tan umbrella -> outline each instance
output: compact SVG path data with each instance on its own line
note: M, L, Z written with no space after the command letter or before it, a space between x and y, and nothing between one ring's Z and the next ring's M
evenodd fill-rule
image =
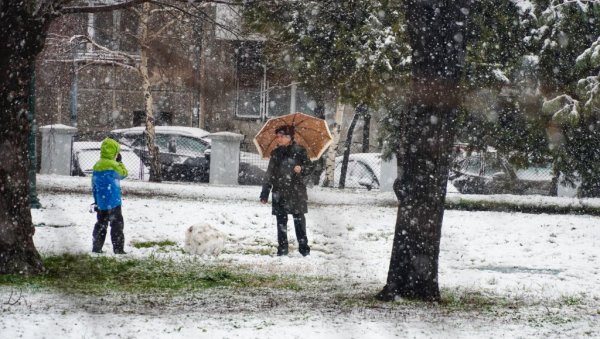
M325 120L312 116L303 113L297 112L268 120L253 140L262 158L268 159L273 149L277 147L275 131L280 127L287 125L293 126L295 130L294 139L296 143L305 147L309 157L313 161L319 159L323 153L332 142L333 140L327 124Z

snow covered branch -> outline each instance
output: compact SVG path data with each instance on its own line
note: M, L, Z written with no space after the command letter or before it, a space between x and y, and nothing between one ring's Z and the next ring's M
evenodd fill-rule
M99 50L104 52L108 55L119 57L130 62L133 65L137 64L139 57L135 55L119 51L112 50L106 47L99 44L87 35L76 35L72 36L69 42L72 43L78 40L81 41L85 41L91 44ZM126 64L122 64L128 66L125 68L131 68L129 67L136 68ZM113 63L117 61L112 60Z
M556 97L550 100L545 100L542 107L542 111L547 114L552 114L552 120L557 121L563 123L572 123L576 121L579 117L579 107L580 103L569 95L565 94Z

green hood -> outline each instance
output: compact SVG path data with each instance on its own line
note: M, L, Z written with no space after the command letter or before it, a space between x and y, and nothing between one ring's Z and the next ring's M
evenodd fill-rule
M105 138L102 142L100 155L101 159L105 159L114 160L116 156L119 152L120 150L120 146L118 142L110 138Z

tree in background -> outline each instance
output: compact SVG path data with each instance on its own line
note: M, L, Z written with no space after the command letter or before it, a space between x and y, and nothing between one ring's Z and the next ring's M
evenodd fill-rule
M581 185L577 194L581 197L600 197L600 150L595 146L600 144L600 12L600 4L596 1L547 1L535 1L531 13L537 18L538 28L534 30L531 38L535 43L532 48L539 54L540 89L544 97L543 111L558 128L552 136L555 170L564 174L567 182L572 182L579 177Z
M249 28L266 36L265 47L266 64L280 72L290 72L303 86L311 96L316 98L335 97L337 103L335 124L333 128L334 139L338 141L345 104L356 106L363 104L375 109L379 102L380 93L385 90L386 83L403 73L399 67L408 55L405 45L400 43L402 28L400 14L396 1L257 1L244 1L244 17ZM327 167L327 182L332 184L338 143L334 142L330 149Z
M469 29L466 63L467 70L465 80L469 94L465 99L459 120L458 140L468 143L473 150L486 151L489 145L507 157L512 164L521 167L548 162L549 153L545 129L547 122L540 113L542 99L538 94L537 57L528 55L526 38L534 23L515 2L509 1L496 2L490 1L479 1L472 5L468 23Z
M89 59L83 67L93 64L110 64L133 72L139 77L144 99L145 125L146 129L144 134L150 162L150 181L160 182L162 177L158 148L155 142L155 96L152 91L169 82L173 83L176 78L192 81L189 74L182 74L181 68L187 65L191 67L191 61L176 54L179 51L189 51L189 45L198 35L192 30L198 26L190 24L191 20L204 20L198 13L204 9L188 4L175 5L171 3L151 3L147 2L137 6L132 6L122 11L131 22L130 29L118 33L124 36L118 36L109 31L102 35L110 35L112 39L102 42L97 40L89 34L63 37L63 45L70 46L75 42L79 43L83 42L91 45L103 56L96 59ZM133 45L132 51L125 51L119 48L119 44L115 43L115 39L127 39L129 45ZM112 30L114 27L94 27L94 32Z

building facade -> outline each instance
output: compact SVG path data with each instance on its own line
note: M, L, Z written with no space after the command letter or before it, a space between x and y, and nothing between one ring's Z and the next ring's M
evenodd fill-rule
M314 115L318 104L287 74L275 73L266 68L261 60L262 42L260 37L245 36L240 33L240 19L235 9L225 4L210 4L202 8L203 21L182 17L174 19L167 15L150 17L148 31L155 37L148 42L150 57L148 62L156 123L203 128L211 132L230 131L246 135L243 146L246 150L253 150L251 140L268 118L298 111ZM140 60L140 12L136 8L105 13L83 14L65 16L53 24L44 52L38 60L36 72L36 113L38 126L59 123L79 128L78 140L101 140L110 130L131 127L144 121L144 97L142 91L142 78L136 68ZM333 103L325 103L324 117L330 121L333 117ZM345 123L349 123L353 110L349 106ZM362 133L360 122L355 133ZM375 124L371 124L371 136L375 131Z

